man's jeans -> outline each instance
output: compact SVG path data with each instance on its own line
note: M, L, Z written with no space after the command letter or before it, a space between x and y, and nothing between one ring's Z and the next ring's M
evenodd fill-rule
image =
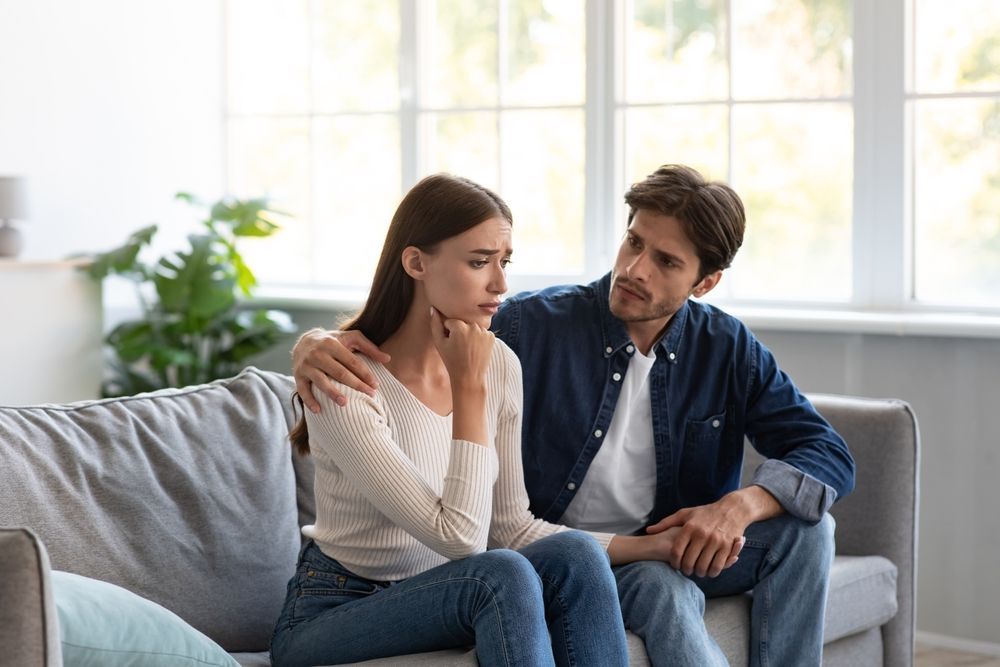
M614 580L606 553L591 536L573 530L546 537L518 551L499 549L444 564L400 582L376 582L356 576L325 554L310 540L303 549L272 639L271 663L279 667L354 662L383 657L475 645L478 662L485 667L538 665L625 666L628 662L625 634Z
M714 578L687 577L663 562L644 561L614 568L626 627L643 639L653 666L689 666L727 665L726 657L704 627L705 598L732 595L752 590L750 667L804 667L822 664L823 626L830 568L834 553L834 520L828 514L815 526L787 516L749 525L745 535L747 539L737 563Z

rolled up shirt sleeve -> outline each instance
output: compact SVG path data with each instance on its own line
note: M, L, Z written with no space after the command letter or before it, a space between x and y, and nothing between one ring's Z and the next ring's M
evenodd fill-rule
M750 483L759 486L770 492L786 511L793 516L808 522L819 522L838 497L834 488L803 471L779 459L768 459L757 468Z

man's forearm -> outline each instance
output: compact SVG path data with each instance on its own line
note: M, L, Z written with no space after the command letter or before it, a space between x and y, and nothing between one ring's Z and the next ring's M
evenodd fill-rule
M742 524L747 525L779 516L784 513L784 509L775 497L766 489L757 485L751 485L727 494L719 502L729 507L731 511L736 512Z

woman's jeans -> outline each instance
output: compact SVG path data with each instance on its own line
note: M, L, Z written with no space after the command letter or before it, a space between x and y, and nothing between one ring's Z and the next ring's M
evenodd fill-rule
M475 645L477 658L484 667L496 665L522 666L551 665L611 666L628 664L626 641L616 586L606 553L592 537L575 530L546 537L517 551L500 549L449 562L399 582L370 581L355 575L324 554L311 540L302 548L296 573L288 584L287 597L272 640L271 659L275 666L326 665Z

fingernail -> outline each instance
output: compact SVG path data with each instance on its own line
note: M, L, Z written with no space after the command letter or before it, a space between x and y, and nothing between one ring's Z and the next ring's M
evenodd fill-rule
M346 405L346 398L342 397L338 397L335 402L342 407L342 406Z

